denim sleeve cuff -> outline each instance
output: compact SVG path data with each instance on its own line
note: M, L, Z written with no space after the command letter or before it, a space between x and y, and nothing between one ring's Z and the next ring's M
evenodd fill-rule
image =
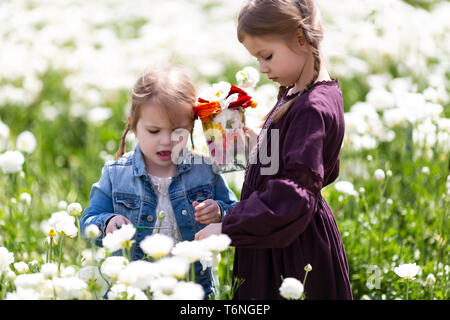
M224 203L224 202L220 200L216 200L219 206L221 215L221 221L222 219L232 207L231 205L228 205Z

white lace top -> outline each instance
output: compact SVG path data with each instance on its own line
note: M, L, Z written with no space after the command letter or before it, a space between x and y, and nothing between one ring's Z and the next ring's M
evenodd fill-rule
M177 223L169 197L168 191L171 181L171 177L166 178L149 175L155 187L154 189L158 197L158 203L156 209L156 217L155 228L152 234L157 234L160 221L158 215L160 211L164 211L165 216L162 220L159 233L169 236L174 239L175 243L182 241L181 235L179 231Z

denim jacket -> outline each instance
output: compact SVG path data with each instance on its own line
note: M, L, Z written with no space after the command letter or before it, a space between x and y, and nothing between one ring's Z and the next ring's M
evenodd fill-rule
M89 205L85 210L80 222L82 236L86 238L84 230L89 224L96 224L102 233L96 240L96 245L101 246L108 220L114 216L119 214L124 216L137 226L155 227L158 198L154 190L154 186L147 172L142 154L138 144L134 150L115 161L109 161L104 165L100 180L93 184L90 195ZM220 174L215 173L213 166L200 156L194 155L185 148L182 161L177 167L177 171L169 187L169 196L182 239L189 241L194 240L195 233L207 226L196 221L194 215L193 201L201 202L207 199L214 199L220 207L222 216L226 214L237 202L236 196L228 187L226 182ZM195 262L195 269L196 273L195 278L197 282L203 286L206 295L211 294L212 284L210 268L203 272L200 262ZM139 245L144 238L152 233L153 229L147 230L137 229L134 238L135 242L131 249L131 256L132 260L142 259L144 255Z

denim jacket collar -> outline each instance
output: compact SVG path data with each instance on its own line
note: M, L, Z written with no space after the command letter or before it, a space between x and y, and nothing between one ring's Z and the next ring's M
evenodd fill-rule
M145 162L138 143L133 153L132 160L133 172L135 176L148 176L146 169ZM175 176L176 177L182 173L187 171L191 169L192 163L192 159L193 155L192 155L191 151L186 148L184 148L182 155L180 159L179 158L180 162L177 167L177 172Z

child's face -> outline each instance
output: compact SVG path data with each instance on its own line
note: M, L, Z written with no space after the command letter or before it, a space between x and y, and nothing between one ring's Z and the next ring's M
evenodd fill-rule
M289 44L284 40L275 36L254 36L246 35L242 43L250 54L257 58L260 68L260 72L267 74L268 78L278 83L283 86L288 86L295 83L299 79L304 67L307 56L307 51L294 39Z
M144 157L147 168L153 174L164 174L171 171L176 168L176 164L172 160L172 151L179 152L186 146L187 139L172 140L176 137L173 134L175 130L180 131L179 129L185 129L185 132L189 132L191 124L188 118L184 123L180 123L177 127L173 127L166 112L162 106L151 104L146 104L141 107L140 113L140 117L136 125L136 130L135 134L138 140L141 151ZM179 155L177 153L175 160Z

